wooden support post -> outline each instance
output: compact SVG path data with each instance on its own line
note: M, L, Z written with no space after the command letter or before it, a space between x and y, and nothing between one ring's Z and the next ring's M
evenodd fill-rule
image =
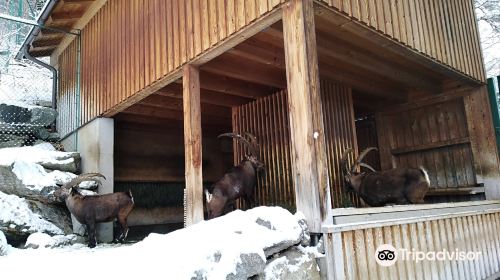
M296 197L297 209L305 214L310 230L317 233L321 232L321 225L325 220L331 207L329 191L329 186L323 118L320 91L319 75L316 46L313 0L292 0L283 8L283 30L285 51L291 136L293 163L293 178Z
M464 97L464 102L470 141L473 155L476 178L477 183L484 183L486 199L500 199L500 170L499 159L495 135L489 101L488 99L486 86L482 86L474 90L468 95Z
M185 167L186 193L186 225L191 225L204 219L203 210L203 190L202 167L202 142L201 119L199 69L191 65L185 65L183 71L183 102L184 124Z

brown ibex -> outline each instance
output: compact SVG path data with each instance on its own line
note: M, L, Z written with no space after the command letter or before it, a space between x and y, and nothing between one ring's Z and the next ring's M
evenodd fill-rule
M238 166L235 166L213 185L213 191L211 195L206 189L205 192L207 202L208 218L211 219L220 216L234 209L235 200L242 197L251 208L254 202L254 189L256 184L258 171L259 172L264 170L264 164L259 160L258 156L259 148L256 137L249 133L245 133L246 138L236 133L225 133L218 136L218 138L223 137L231 137L242 143L248 148L249 152Z
M128 233L127 218L134 206L134 200L131 192L121 192L99 195L81 195L78 189L78 185L82 182L87 181L93 181L100 184L99 177L105 179L104 175L97 173L87 173L79 176L62 186L57 195L64 200L69 210L81 224L86 225L89 237L89 241L88 246L93 249L96 245L96 223L111 222L117 219L121 229L121 232L117 240L121 242L126 238Z
M349 168L347 161L348 154L352 152L352 149L347 149L342 156L341 162L347 189L356 193L370 206L383 206L390 203L401 204L407 204L424 203L424 198L430 186L430 180L427 172L423 167L415 168L396 168L389 170L377 172L372 167L367 164L362 162L363 158L372 150L378 150L374 146L364 150L355 161L353 165ZM364 167L370 169L374 173L358 172L356 171L358 167Z

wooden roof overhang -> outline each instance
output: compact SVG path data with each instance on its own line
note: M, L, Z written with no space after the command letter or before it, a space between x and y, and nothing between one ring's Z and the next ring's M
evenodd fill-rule
M67 33L55 31L58 30L71 32L79 28L75 26L96 0L59 0L54 6L51 11L48 11L48 17L40 24L51 29L41 29L33 28L27 39L23 45L27 45L29 47L28 51L32 57L43 57L52 55L52 54L62 42Z
M442 64L393 41L385 36L358 24L350 24L349 19L319 5L316 10L316 36L320 76L325 79L341 82L352 87L355 107L362 113L376 110L382 106L407 102L410 95L414 93L423 94L438 94L452 81L458 81L462 84L472 85L477 82ZM231 127L231 107L238 106L285 89L287 85L282 25L279 21L212 60L200 66L200 76L202 119L203 125ZM121 112L115 118L132 121L161 123L165 119L183 121L182 92L182 80L180 79L157 91Z

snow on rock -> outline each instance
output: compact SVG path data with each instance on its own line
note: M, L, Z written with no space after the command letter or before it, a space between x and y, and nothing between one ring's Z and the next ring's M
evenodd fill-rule
M74 234L64 235L59 235L51 236L47 234L40 232L35 232L29 236L25 244L25 248L30 248L34 249L41 248L52 248L59 247L76 244L77 243L84 243L84 239Z
M146 279L150 278L179 279L244 279L263 272L266 261L266 250L285 242L299 244L306 235L304 229L299 223L303 215L293 215L285 209L277 207L259 207L244 212L238 210L216 219L201 222L187 228L175 231L169 234L150 234L145 240L130 246L122 246L118 248L111 248L107 245L99 244L95 250L79 246L40 250L17 250L4 258L0 258L0 266L9 267L9 272L23 271L23 278L39 278L63 279L70 275L72 279L100 279L108 275L118 279ZM83 273L74 273L75 263L93 264ZM57 264L57 275L46 269L49 264ZM30 270L23 269L26 263L30 264Z
M320 278L319 268L315 260L318 254L318 253L302 247L300 245L296 247L292 247L286 251L270 260L263 273L257 276L255 280L278 280L282 279L291 280L319 280Z
M79 153L71 152L66 152L56 151L52 145L48 143L38 144L40 145L20 147L0 149L0 165L8 166L13 164L17 161L29 162L38 164L47 169L65 171L74 173L78 170L78 166L80 162L80 158Z
M61 185L68 182L76 176L72 173L56 170L48 172L39 164L22 160L18 160L14 162L12 170L17 177L29 188L36 190L41 190L47 186L52 186Z
M0 192L0 210L0 230L4 232L8 236L11 234L28 236L30 234L36 232L45 232L54 235L59 234L63 234L63 231L52 223L42 218L40 215L36 214L30 209L28 204L24 198L21 198L14 195L10 195Z
M76 172L80 161L80 157L78 153L69 153L56 151L51 144L45 143L30 147L6 148L0 150L0 191L6 193L28 198L48 203L59 203L60 201L54 196L54 192L63 184L77 176L70 172Z
M0 233L0 256L3 256L7 254L8 252L8 244L5 236L3 232L1 230Z

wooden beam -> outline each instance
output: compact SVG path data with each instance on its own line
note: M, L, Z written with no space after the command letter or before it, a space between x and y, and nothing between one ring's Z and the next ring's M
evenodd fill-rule
M82 16L73 26L74 29L83 29L87 24L107 1L108 0L97 0L92 2L88 8ZM66 35L61 42L57 47L52 53L50 59L51 66L57 65L59 57L62 53L70 44L76 37L72 35ZM83 3L77 0L72 0L79 3ZM84 1L85 3L89 1Z
M461 195L472 195L485 193L485 188L481 186L472 186L474 187L470 187L448 188L432 188L427 192L426 197L433 196L440 196Z
M153 94L142 100L139 104L147 105L148 106L159 107L171 110L183 111L183 105L182 98L178 98L161 95ZM227 120L229 121L231 117L231 109L228 107L204 103L202 101L201 107L203 116L216 116L229 119Z
M148 116L166 119L166 120L170 120L183 121L183 112L176 109L166 108L158 106L153 106L137 103L127 108L123 113L137 115ZM219 116L215 116L207 115L202 118L202 123L205 124L223 125L230 124L230 118L224 118Z
M356 76L361 83L367 77L375 78L380 83L384 81L390 84L395 84L416 89L423 89L435 93L440 91L440 87L439 82L435 79L424 76L428 73L417 74L413 74L397 64L391 64L391 60L379 58L376 53L363 50L347 42L337 38L332 38L330 29L323 31L316 31L317 39L317 46L319 61L335 65L338 70L346 68L361 73ZM264 45L269 41L269 37L283 38L281 27L274 25L263 32L265 41L260 41L258 38L260 45ZM273 64L279 67L281 58L269 51L266 52L257 50L260 61L267 57L267 64ZM248 49L246 46L243 50L238 50L239 45L235 50L234 54L240 54ZM251 55L247 55L249 59L253 59Z
M254 100L253 98L248 98L235 95L224 94L224 92L209 90L201 88L201 100L202 104L210 104L228 107L239 106L245 104ZM182 85L177 83L173 83L154 93L157 95L172 97L177 98L182 98Z
M279 69L284 69L286 68L283 49L283 45L278 47L271 45L264 41L265 42L260 41L255 38L251 38L237 46L231 50L228 51L228 53L261 63L266 65L275 67ZM282 43L283 41L282 35L280 39Z
M76 10L78 11L64 12L65 11L57 12L53 12L50 16L52 19L52 21L60 21L77 20L83 16L85 12L86 11L80 10Z
M320 91L319 74L316 47L313 0L291 0L283 9L283 23L288 95L293 164L293 182L295 190L297 209L304 214L311 232L321 232L322 223L328 219L328 212L331 207L329 191L329 179L326 155L325 134Z
M203 203L203 188L202 165L202 142L201 119L200 88L199 70L196 66L188 65L183 67L183 94L184 116L184 137L185 159L186 195L186 226L191 225L204 220Z
M465 137L463 138L457 138L449 140L444 141L432 142L420 145L409 147L400 148L394 149L391 150L391 153L396 156L396 155L400 155L408 153L420 152L428 150L459 145L470 143L470 141L469 137Z
M332 65L325 63L320 63L319 67L321 76L332 80L346 84L350 86L354 89L357 89L369 94L387 99L393 99L399 101L403 101L407 99L407 95L404 89L386 85L382 85L376 82L378 81L372 79L368 77L364 77L364 79L357 78L356 73L346 69L341 70Z
M232 78L223 75L219 75L207 72L202 72L200 75L201 85L202 89L205 89L219 92L231 95L254 99L266 96L270 94L275 92L275 88L273 87L266 86Z
M208 72L225 76L249 82L276 88L281 89L286 88L286 79L284 71L271 67L263 67L264 65L241 57L226 53L203 66L203 70Z
M466 116L474 163L476 178L476 183L484 183L486 196L486 199L500 199L500 172L499 157L493 125L492 118L486 86L482 86L474 90L468 95L464 97L464 103Z
M47 38L43 37L39 37L32 42L32 46L36 48L37 47L46 47L50 46L56 48L62 38L62 36L60 37L51 37Z
M123 111L118 114L116 114L113 118L121 123L123 123L140 126L144 128L151 127L151 126L163 129L169 129L173 127L177 127L182 128L183 126L182 114L179 119L171 119L147 115L131 114L126 111ZM231 130L231 123L207 123L202 121L202 131L220 131L225 132Z

